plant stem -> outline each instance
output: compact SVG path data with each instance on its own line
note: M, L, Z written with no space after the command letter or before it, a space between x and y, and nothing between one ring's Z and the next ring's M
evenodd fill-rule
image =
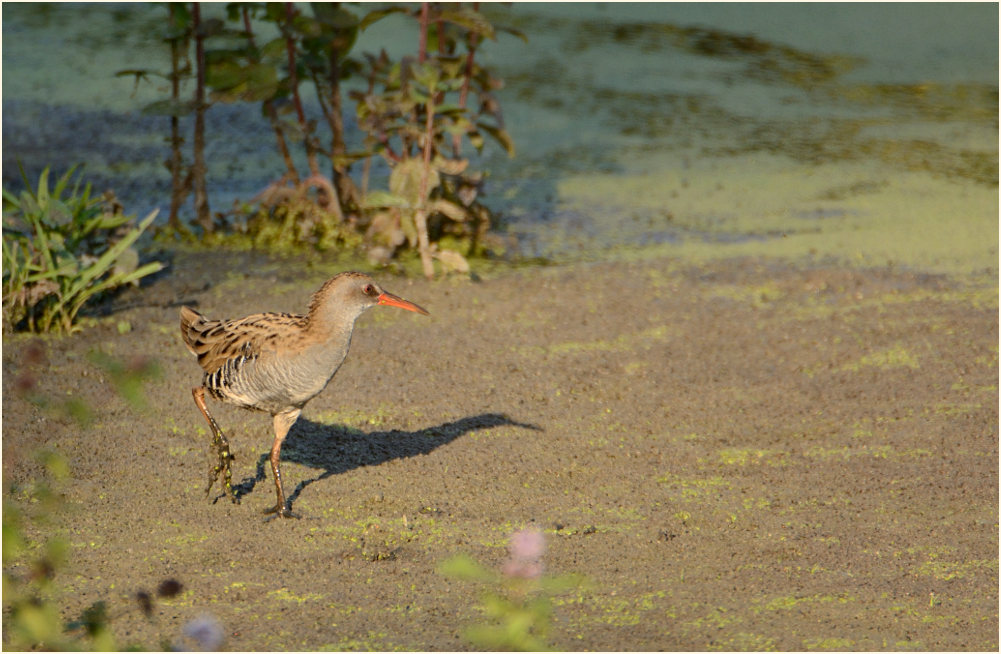
M286 11L285 38L291 91L299 125L303 135L303 140L311 175L320 175L319 168L309 126L306 119L299 91L299 85L296 62L296 49L293 28L295 13L294 3L286 1L285 6Z
M427 36L429 21L429 2L422 2L419 22L420 26L419 31L418 54L418 63L424 63L427 55Z
M333 131L331 157L332 177L332 183L324 188L329 192L333 192L331 210L336 214L338 222L343 222L345 213L357 196L357 191L343 164L339 164L337 159L338 155L343 155L346 151L343 139L343 122L340 111L340 104L339 91L336 100L336 109L327 105L328 100L321 91L322 87L315 70L310 70L322 113ZM334 101L333 95L329 100Z
M299 184L299 176L287 145L277 112L271 99L267 99L262 102L270 124L275 134L278 147L286 166L288 179L294 184ZM256 49L248 7L244 6L242 10L242 16L249 46L252 52ZM259 59L255 56L255 63Z
M463 76L463 82L460 89L459 102L459 107L465 109L467 105L469 92L474 66L474 60L475 54L479 41L479 35L473 32L468 35L467 45L468 51L465 64ZM458 134L453 134L453 151L456 158L461 157L461 136ZM478 11L480 3L474 1L473 6L474 11Z
M170 118L171 130L170 143L171 151L170 166L172 185L168 225L174 231L179 233L186 231L181 223L178 215L180 207L187 193L188 189L183 171L183 159L181 151L182 138L180 132L180 119L175 111ZM171 60L171 98L176 105L180 103L180 82L181 36L176 36L170 40ZM168 8L170 15L171 26L176 28L178 24L179 13L176 5L171 4Z
M428 183L430 168L435 108L435 96L436 88L428 88L426 108L425 131L423 149L423 162L419 196L420 205L415 212L415 225L418 235L418 240L423 272L427 279L434 279L434 268L430 250L429 238L427 228L427 212L426 208L428 192ZM425 55L428 23L428 2L423 2L421 12L420 43L421 55Z
M196 50L196 85L195 96L194 159L192 169L192 173L196 214L196 220L206 233L211 233L213 228L206 186L206 167L204 153L205 112L207 108L205 101L205 71L204 36L202 29L200 11L200 3L195 2L193 6L193 26Z
M330 54L329 62L330 70L329 79L330 89L329 100L330 108L331 148L331 159L334 187L336 188L342 209L346 211L350 209L350 205L357 203L357 190L350 176L350 165L338 160L346 154L347 150L344 135L343 110L340 81L341 75L341 61L340 52L332 47ZM318 93L320 88L317 84Z

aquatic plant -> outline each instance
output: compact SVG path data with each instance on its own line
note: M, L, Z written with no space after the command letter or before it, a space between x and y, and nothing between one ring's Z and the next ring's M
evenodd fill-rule
M93 602L74 619L66 620L55 580L66 565L70 545L66 539L54 534L54 527L64 519L68 506L60 490L70 473L68 463L61 455L43 450L34 455L45 471L44 478L14 489L3 504L3 602L5 649L61 651L118 651L124 648L113 632L114 617L104 599ZM222 628L214 617L206 614L185 624L173 648L179 650L190 642L207 651L217 651L224 640ZM139 589L134 595L137 609L150 618L153 613L155 598L169 598L178 594L184 586L173 578L161 581L154 593ZM125 649L138 649L134 644ZM155 649L167 649L161 645Z
M71 190L67 190L78 168L73 166L49 188L49 168L44 169L34 189L21 168L25 189L19 196L3 189L3 320L5 328L13 329L23 327L32 332L70 332L79 329L75 319L85 304L105 293L129 284L137 284L139 279L163 269L161 263L153 262L140 266L139 256L133 245L155 218L156 210L136 224L132 216L126 215L111 193L95 198L88 183L81 189L78 177Z
M66 539L58 534L71 507L63 492L63 486L70 475L70 465L63 455L41 449L33 455L44 471L41 477L26 484L13 483L5 489L2 532L4 649L66 651L86 650L113 651L121 649L121 644L113 633L112 624L115 617L104 600L94 601L75 618L67 620L55 579L64 571L71 547ZM62 400L37 392L35 377L48 368L41 346L32 342L24 350L19 375L14 387L17 393L47 412L72 416L81 430L88 428L93 410L87 405L73 409ZM133 410L146 409L144 385L156 375L156 362L145 361L126 363L96 351L88 358L110 378L113 386ZM171 598L181 592L182 584L173 578L161 581L154 594L141 589L134 594L137 609L148 617L152 617L155 598ZM187 624L181 633L207 650L216 650L221 643L221 631L204 618Z
M19 492L28 500L19 503L5 498L3 509L3 577L4 631L12 646L19 649L27 649L39 645L52 650L68 650L72 639L64 635L64 626L56 603L42 599L50 592L55 570L64 563L69 544L62 538L53 535L33 543L26 534L31 525L51 526L52 519L62 507L60 496L53 488L53 483L66 478L68 469L65 459L54 454L42 452L35 457L44 466L48 480L35 483ZM106 632L94 629L90 634L91 645L97 649L110 649L114 647ZM19 564L25 572L18 574L13 569Z
M446 237L467 243L467 254L480 252L493 215L479 200L484 174L471 172L462 154L463 138L479 152L487 135L513 156L514 146L504 127L496 92L503 84L475 58L483 43L500 32L474 5L389 5L359 16L339 4L312 3L308 14L293 3L230 3L225 19L202 20L196 2L191 11L170 4L171 22L165 39L171 46L172 72L163 75L142 68L119 71L140 80L155 74L172 80L171 100L155 102L145 109L171 115L172 175L171 227L178 231L174 217L180 194L195 193L197 221L203 235L231 229L246 233L256 246L331 248L365 246L373 260L386 263L404 249L419 249L426 275L433 275L433 255L444 261L462 260L462 254L444 249L436 253L431 244ZM202 151L205 109L215 103L260 102L286 171L247 206L228 215L233 221L213 221L207 217L207 201L198 194L205 174ZM407 14L417 19L417 54L392 62L384 51L377 56L366 53L361 60L351 55L358 33L391 14ZM355 152L348 151L342 88L353 78L366 86L350 93L365 147ZM180 163L177 117L195 111L194 163L187 167ZM392 168L389 191L368 191L371 168L375 157L380 157ZM183 102L177 84L190 78L194 69L195 99ZM310 118L303 93L311 86L322 116ZM300 172L292 155L295 146L303 149L309 170ZM319 124L329 129L329 145L320 143ZM352 165L363 163L360 185L352 174ZM185 56L192 42L195 48L193 69ZM277 31L277 36L261 44L262 31ZM329 174L321 169L320 155L329 159Z
M509 540L508 557L498 572L486 568L467 555L457 555L445 561L439 569L442 573L453 578L480 583L484 586L480 599L485 622L467 627L464 631L465 638L475 646L490 650L523 651L551 651L549 640L552 611L551 596L585 586L585 578L574 574L551 576L543 575L543 557L545 550L545 537L538 529L526 528L513 534Z
M482 39L495 38L495 27L474 9L423 3L415 13L395 6L382 11L414 13L420 29L417 58L392 63L384 52L367 58L368 91L350 94L356 102L359 127L366 132L366 147L382 156L392 168L389 192L367 194L363 206L373 210L369 230L389 257L403 244L419 249L425 276L433 277L431 241L447 234L469 241L469 253L475 253L485 230L490 226L490 212L477 201L483 177L469 172L461 151L462 136L480 151L487 133L512 156L515 148L504 128L498 103L491 93L503 85L474 59ZM479 110L472 112L469 106L470 93L477 94ZM457 252L445 250L448 256L462 256ZM428 42L437 44L436 50L428 49Z

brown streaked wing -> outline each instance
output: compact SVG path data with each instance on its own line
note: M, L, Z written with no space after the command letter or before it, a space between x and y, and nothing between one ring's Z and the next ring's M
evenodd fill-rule
M183 338L189 350L197 356L199 364L205 372L211 374L223 366L227 360L238 357L254 358L264 350L272 349L279 338L304 327L305 317L287 313L263 313L232 320L209 320L197 312L186 307L181 308L181 329Z

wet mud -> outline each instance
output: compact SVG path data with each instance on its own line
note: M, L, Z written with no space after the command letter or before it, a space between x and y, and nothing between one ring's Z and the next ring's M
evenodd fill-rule
M56 580L67 620L98 600L106 601L118 641L154 649L177 639L184 623L208 613L224 626L226 650L464 650L463 627L484 619L477 586L441 575L440 562L460 552L498 568L511 532L532 525L546 534L545 572L585 574L590 585L555 597L550 643L570 650L997 650L998 642L998 278L963 279L895 270L792 264L757 258L691 263L670 259L507 270L473 281L454 279L434 283L380 274L382 285L430 310L429 318L375 308L360 319L348 359L330 386L308 405L286 441L282 471L298 520L264 522L263 511L275 502L265 458L271 443L270 417L215 404L212 410L232 443L240 505L205 494L211 438L189 392L201 375L178 335L178 306L188 303L211 317L234 317L259 310L303 311L310 295L334 269L247 253L177 253L159 278L116 299L114 310L71 338L5 337L3 351L3 472L5 500L22 501L24 488L43 473L30 454L43 447L68 459L72 476L61 487L68 506L52 529L69 540L69 558ZM86 358L92 349L123 359L153 357L162 373L145 387L150 407L137 413ZM17 383L27 374L48 398L77 398L95 408L90 428L26 400ZM181 593L155 602L151 619L143 615L134 593L154 589L166 578L181 581Z

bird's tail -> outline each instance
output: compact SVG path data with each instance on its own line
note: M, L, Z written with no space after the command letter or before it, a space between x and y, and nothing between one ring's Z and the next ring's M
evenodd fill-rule
M180 327L182 337L189 351L196 355L200 354L198 345L207 320L204 316L195 310L186 306L182 306L180 310Z

